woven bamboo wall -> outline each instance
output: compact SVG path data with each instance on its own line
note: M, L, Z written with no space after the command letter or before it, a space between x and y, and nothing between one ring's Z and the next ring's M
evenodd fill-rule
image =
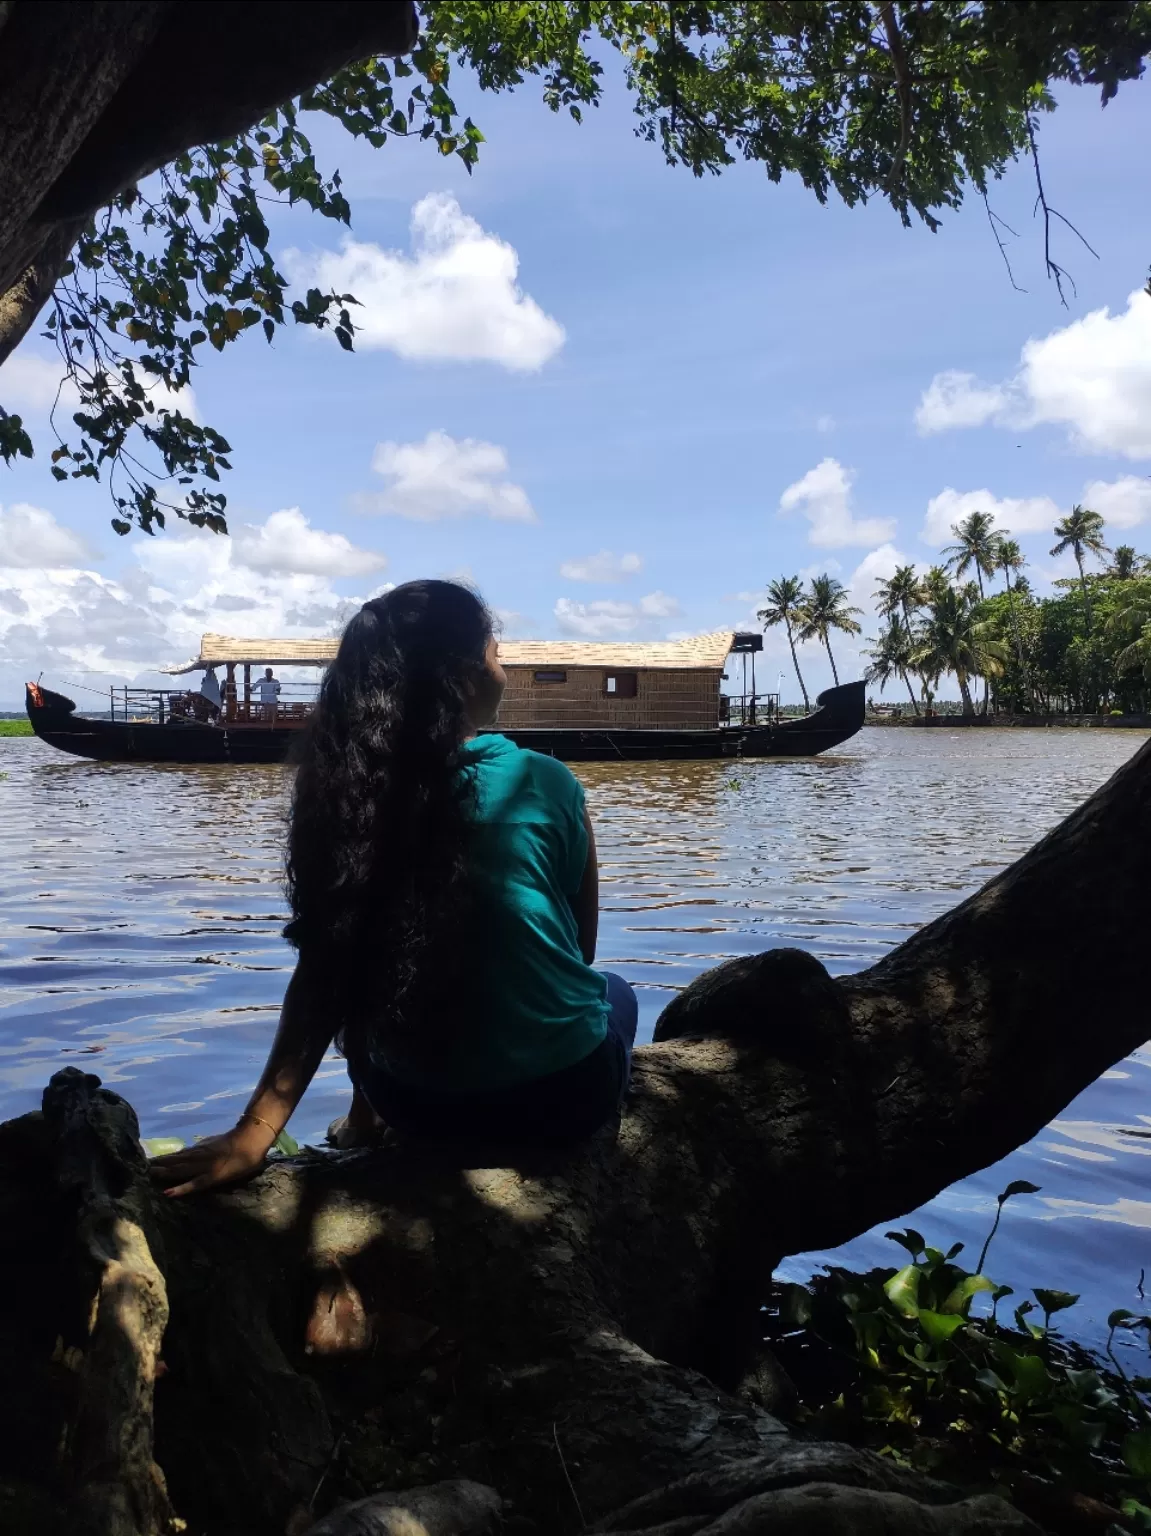
M496 727L510 729L547 728L596 729L612 726L623 729L716 729L719 719L719 669L636 669L637 690L635 699L605 694L605 680L611 673L603 668L566 668L565 683L542 683L534 681L535 668L504 665L508 680Z

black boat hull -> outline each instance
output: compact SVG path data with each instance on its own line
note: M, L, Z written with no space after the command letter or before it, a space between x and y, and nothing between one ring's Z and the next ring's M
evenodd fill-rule
M861 728L866 710L863 682L834 687L818 695L816 711L805 717L756 726L726 726L711 730L510 730L504 733L520 745L566 761L694 760L815 756L845 742ZM99 720L76 715L74 701L46 689L28 690L27 713L37 736L60 751L99 761L193 764L275 764L285 762L301 730L268 724L213 725L175 720L166 723Z

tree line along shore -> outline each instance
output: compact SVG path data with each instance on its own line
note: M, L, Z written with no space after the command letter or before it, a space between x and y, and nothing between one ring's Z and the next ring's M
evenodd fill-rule
M912 722L954 714L955 706L936 697L943 678L953 678L960 694L958 717L967 720L1112 720L1147 717L1151 703L1151 559L1124 543L1112 549L1105 541L1105 520L1096 511L1077 505L1054 525L1053 557L1072 552L1078 575L1055 580L1052 596L1035 596L1018 542L986 512L975 511L952 526L953 542L925 572L907 563L880 582L874 595L884 628L868 642L866 680L883 692L889 684L906 690ZM782 577L768 584L766 605L757 614L765 629L783 627L805 703L809 694L800 668L799 648L813 640L824 646L838 683L831 634L861 635L860 610L849 603L847 590L835 578L823 574L806 586L799 577Z

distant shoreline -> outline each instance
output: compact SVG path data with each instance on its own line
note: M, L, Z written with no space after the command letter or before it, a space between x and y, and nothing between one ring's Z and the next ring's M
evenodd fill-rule
M957 728L966 729L1127 729L1151 731L1151 715L1105 716L1086 716L1054 715L1050 716L1008 715L968 716L944 714L926 718L908 714L901 717L867 717L863 727L908 727L919 729Z

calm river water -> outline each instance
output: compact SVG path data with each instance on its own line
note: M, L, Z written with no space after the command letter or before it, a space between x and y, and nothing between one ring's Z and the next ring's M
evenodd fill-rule
M290 966L279 881L286 776L278 769L146 767L92 764L58 755L34 740L0 739L0 1119L33 1108L50 1073L69 1063L92 1069L134 1102L145 1136L191 1137L231 1123L262 1064ZM808 948L838 974L861 969L1012 860L1108 777L1144 739L1127 731L915 731L872 728L835 755L804 762L594 765L580 768L597 824L601 863L601 963L624 972L640 989L642 1040L674 988L724 958L783 943ZM965 1240L972 1263L991 1220L995 1194L1014 1178L1029 1178L1042 1192L1009 1203L989 1269L1020 1291L1036 1283L1083 1293L1082 1304L1065 1315L1068 1329L1095 1340L1110 1308L1139 1306L1137 1287L1145 1267L1151 1296L1151 1050L1145 1048L1104 1076L1036 1139L997 1166L948 1190L912 1218L931 1242ZM326 1063L291 1125L299 1140L317 1140L348 1097L342 1065ZM892 1262L898 1252L879 1231L841 1249L853 1263ZM788 1278L806 1278L823 1254L789 1260Z

